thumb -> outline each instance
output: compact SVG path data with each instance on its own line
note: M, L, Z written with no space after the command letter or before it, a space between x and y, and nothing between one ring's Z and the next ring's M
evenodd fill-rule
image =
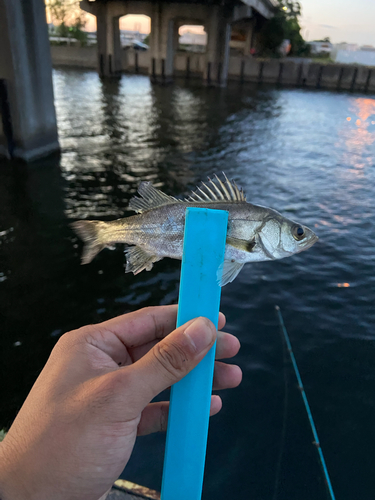
M147 354L130 367L136 371L135 375L134 382L138 387L138 395L142 400L143 407L150 402L154 397L167 388L180 380L196 366L203 358L214 344L217 332L215 327L211 321L204 317L200 317L189 322L174 331L154 346Z

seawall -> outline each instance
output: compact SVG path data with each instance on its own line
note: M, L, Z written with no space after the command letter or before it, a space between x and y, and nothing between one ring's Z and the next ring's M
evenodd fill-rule
M264 61L244 56L230 55L228 79L248 82L278 84L285 86L304 86L310 88L316 88L365 92L375 92L375 67L340 64L325 64L272 59ZM51 46L52 61L54 66L66 66L93 69L97 69L97 47L55 46ZM177 52L175 56L175 76L202 77L205 61L205 54ZM128 49L122 51L121 69L123 72L147 74L151 65L150 53Z

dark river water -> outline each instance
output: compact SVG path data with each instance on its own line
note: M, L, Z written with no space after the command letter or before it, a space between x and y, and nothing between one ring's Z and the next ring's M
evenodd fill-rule
M211 421L203 499L310 500L327 499L323 476L302 400L289 362L284 362L283 342L273 306L280 304L314 417L337 500L372 500L375 496L375 476L373 472L375 448L375 96L231 85L223 90L180 81L170 86L153 86L146 76L124 76L116 82L102 82L95 73L58 69L53 73L62 156L27 166L2 164L0 171L0 289L2 370L0 426L9 426L59 336L67 330L149 305L168 304L177 302L180 262L166 259L137 276L123 274L125 259L121 244L114 252L104 251L88 266L80 266L81 245L68 226L70 221L82 218L114 219L130 214L126 207L141 180L149 180L169 194L184 195L208 175L224 171L246 190L248 201L271 207L313 228L321 239L310 250L284 260L247 265L234 282L223 288L222 309L228 318L227 330L238 336L243 346L236 360L245 374L241 387L223 393L223 411ZM121 477L160 490L165 436L158 434L139 439L132 458Z

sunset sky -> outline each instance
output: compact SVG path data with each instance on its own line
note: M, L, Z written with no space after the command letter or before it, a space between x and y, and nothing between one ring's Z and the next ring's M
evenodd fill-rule
M320 39L329 36L334 43L346 41L350 43L367 44L375 45L375 0L300 0L302 8L302 16L301 20L302 32L303 37L308 40ZM147 16L128 15L120 20L120 25L121 29L138 30L144 33L149 33L150 29L150 20ZM88 15L86 29L93 32L96 28L95 21L95 17Z
M323 38L329 36L334 43L343 42L375 45L375 0L300 0L302 8L302 15L301 24L303 27L302 35L310 41L316 39Z

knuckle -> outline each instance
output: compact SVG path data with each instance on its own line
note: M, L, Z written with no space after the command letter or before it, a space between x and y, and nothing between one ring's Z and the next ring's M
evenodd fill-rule
M75 330L63 334L59 339L56 344L53 350L55 352L63 353L71 351L73 347L77 344L79 336L78 331L79 330Z
M92 330L92 326L88 325L65 333L61 336L57 343L57 345L61 345L69 347L72 347L78 343L80 343L85 336Z
M166 344L163 342L159 342L161 343L156 344L153 350L154 355L157 361L165 371L169 373L173 378L179 377L187 373L188 369L188 360L187 355L183 348L177 343L170 343Z

